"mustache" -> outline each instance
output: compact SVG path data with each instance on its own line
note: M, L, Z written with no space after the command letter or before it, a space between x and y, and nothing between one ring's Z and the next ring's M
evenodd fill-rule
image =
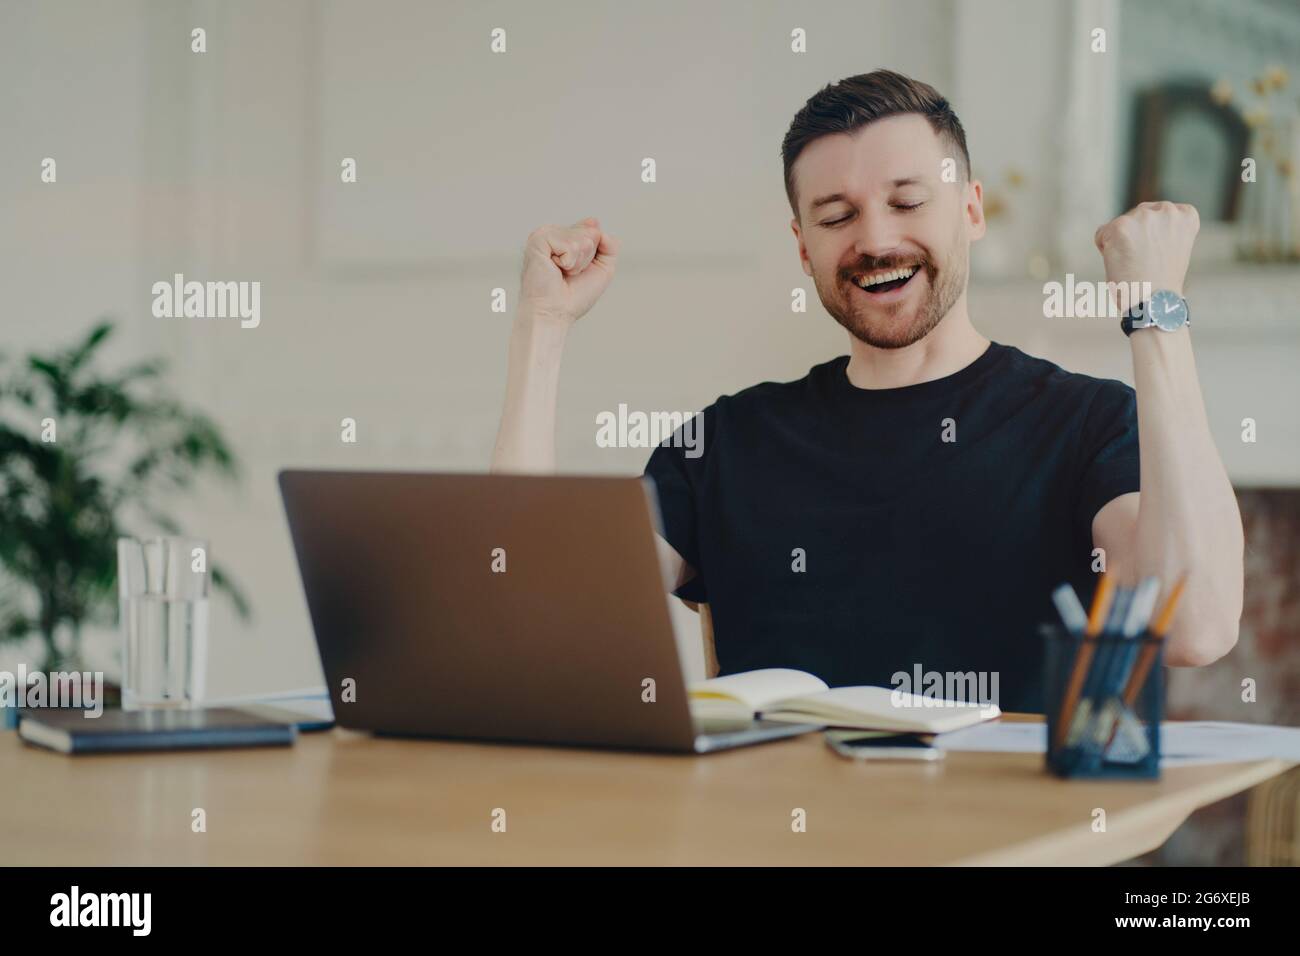
M926 275L932 278L935 273L934 266L928 256L888 256L884 257L869 257L862 260L856 265L843 272L842 276L845 281L851 281L853 276L862 273L896 269L914 266L925 271Z

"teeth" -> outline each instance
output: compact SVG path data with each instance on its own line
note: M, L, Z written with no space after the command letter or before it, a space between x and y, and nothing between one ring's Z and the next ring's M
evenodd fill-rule
M917 267L909 267L881 273L855 277L854 281L860 287L864 289L874 285L890 281L907 278L915 273Z

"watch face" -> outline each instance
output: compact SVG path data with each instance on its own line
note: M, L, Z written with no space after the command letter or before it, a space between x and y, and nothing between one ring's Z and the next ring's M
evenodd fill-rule
M1153 294L1147 308L1151 320L1162 330L1175 331L1187 323L1187 309L1185 300L1174 292L1167 290L1160 290Z

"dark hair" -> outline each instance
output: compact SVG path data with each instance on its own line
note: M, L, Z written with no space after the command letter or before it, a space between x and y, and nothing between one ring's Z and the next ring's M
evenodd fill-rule
M850 77L825 87L810 98L794 117L783 141L782 148L786 192L793 212L798 217L792 172L795 161L808 143L828 134L849 133L888 116L912 113L923 115L937 134L957 149L963 178L970 178L970 159L963 127L947 100L930 85L889 70L882 69Z

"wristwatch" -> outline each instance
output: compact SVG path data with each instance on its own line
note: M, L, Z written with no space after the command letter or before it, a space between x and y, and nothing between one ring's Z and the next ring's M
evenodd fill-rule
M1159 290L1154 292L1148 300L1133 307L1121 318L1121 327L1126 335L1131 335L1134 330L1154 327L1167 332L1173 332L1190 324L1187 302L1182 296L1170 290Z

